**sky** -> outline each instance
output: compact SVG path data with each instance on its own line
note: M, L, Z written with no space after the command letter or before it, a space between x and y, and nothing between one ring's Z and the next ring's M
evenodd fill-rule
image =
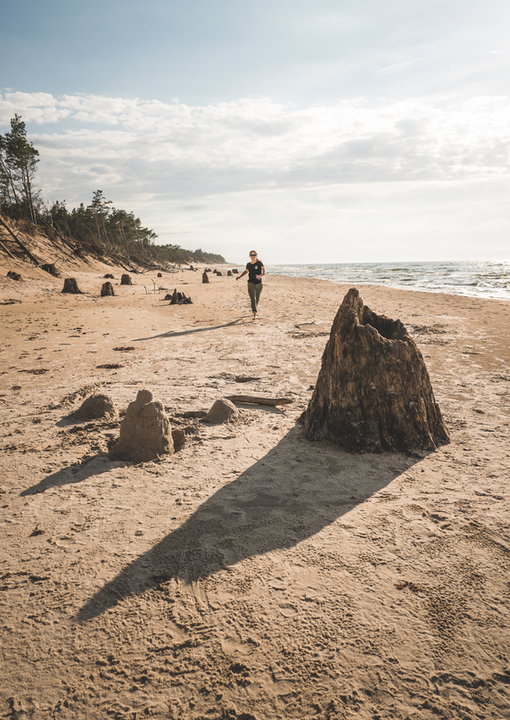
M40 158L37 179L44 201L65 200L69 208L89 201L97 188L117 207L133 212L165 242L222 253L231 262L241 261L255 248L266 264L297 263L510 259L510 52L508 40L509 0L245 0L93 0L17 0L2 7L0 30L0 132L5 132L15 112L21 115Z

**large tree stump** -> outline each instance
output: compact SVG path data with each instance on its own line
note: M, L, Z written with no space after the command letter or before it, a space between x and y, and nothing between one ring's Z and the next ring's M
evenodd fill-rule
M122 274L120 284L123 285L133 285L130 275L126 274Z
M204 271L202 275L202 283L209 283L209 278L207 272L208 271Z
M351 451L409 451L434 448L449 442L449 435L433 393L428 373L421 353L401 322L377 314L364 305L356 289L351 289L346 295L335 318L322 359L322 364L314 391L307 409L301 418L306 438L310 440L328 439Z
M82 293L78 286L77 282L75 278L64 278L64 286L61 293L79 294L83 294Z
M102 284L101 293L101 297L109 296L113 296L115 295L113 286L111 282L106 282Z

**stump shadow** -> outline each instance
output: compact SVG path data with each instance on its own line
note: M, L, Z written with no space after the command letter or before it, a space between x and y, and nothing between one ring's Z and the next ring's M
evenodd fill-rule
M82 482L93 476L102 474L111 470L115 467L121 467L128 464L124 462L114 462L108 459L107 454L98 454L85 461L79 461L74 463L59 470L47 476L36 484L22 491L19 496L28 496L43 493L52 488Z
M314 535L384 487L418 460L396 453L352 455L325 443L309 443L304 440L301 428L294 428L268 453L234 480L226 484L204 502L183 524L130 564L95 594L79 611L74 619L79 622L90 620L116 605L126 597L142 593L164 582L174 579L190 584L226 569L247 558L279 549L287 549Z

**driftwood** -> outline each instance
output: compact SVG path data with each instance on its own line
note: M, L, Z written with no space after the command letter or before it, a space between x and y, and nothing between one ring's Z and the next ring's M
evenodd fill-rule
M0 248L2 248L5 253L15 260L17 259L10 251L5 245L4 243L0 241Z
M108 282L104 282L102 286L101 291L101 297L109 296L113 296L115 295L114 290L112 283Z
M402 323L377 314L364 305L356 289L351 289L346 295L334 320L330 336L323 354L321 368L310 403L301 418L306 438L310 440L327 439L351 451L408 451L432 449L449 442L449 435L434 397L427 370L422 355Z
M131 278L128 274L122 274L120 284L123 285L131 285L133 284Z
M204 271L202 275L202 283L209 283L209 278L207 272L208 271Z
M260 397L248 395L229 395L225 397L233 402L238 402L250 404L256 404L272 406L291 404L295 401L290 398L274 397L276 398L268 397Z
M61 293L79 294L83 294L82 293L78 286L77 282L75 278L65 278L64 282L64 286Z

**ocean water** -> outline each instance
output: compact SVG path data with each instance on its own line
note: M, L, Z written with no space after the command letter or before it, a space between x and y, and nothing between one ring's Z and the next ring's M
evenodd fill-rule
M288 276L324 279L335 282L351 284L356 286L365 284L382 285L395 288L403 288L423 291L442 292L477 297L510 299L510 262L468 261L458 262L360 263L280 265L268 266L267 271Z

